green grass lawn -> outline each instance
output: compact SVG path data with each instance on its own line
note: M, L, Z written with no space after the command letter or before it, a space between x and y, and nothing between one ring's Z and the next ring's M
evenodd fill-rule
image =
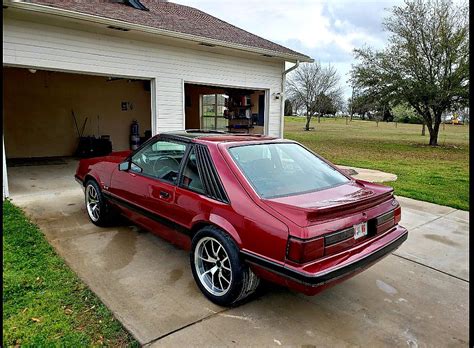
M114 317L111 313L87 287L68 267L47 242L38 228L27 219L21 210L6 200L3 204L3 346L58 346L73 347L106 345L111 346L140 346Z
M310 131L304 131L305 117L285 117L285 138L296 140L304 144L333 163L338 164L380 170L396 174L399 180L387 184L393 187L398 195L431 202L464 210L469 210L469 126L453 125L446 125L444 130L442 125L439 136L439 147L428 147L429 135L421 136L421 125L401 124L379 122L378 128L375 122L355 120L346 125L346 119L322 118L320 124L315 117L310 124L316 128Z

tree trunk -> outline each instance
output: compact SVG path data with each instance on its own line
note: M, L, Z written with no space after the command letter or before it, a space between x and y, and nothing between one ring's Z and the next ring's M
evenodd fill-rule
M318 123L320 123L320 113L318 113Z
M425 127L426 129L426 125L424 121L422 125L422 130L421 135L424 136L425 136L426 132Z
M434 132L430 132L430 140L429 145L432 146L437 146L438 144L438 134Z
M430 138L429 145L432 146L438 146L438 136L440 123L439 121L435 119L435 123L432 127L429 123L428 125L428 129L430 134Z
M443 110L431 110L426 106L423 111L418 107L418 112L423 118L423 126L426 126L428 129L430 137L429 144L431 146L438 146L438 140L439 128L441 121L441 115Z
M306 123L305 130L308 131L309 131L309 127L311 119L311 117L312 116L308 115L305 117L307 118Z
M434 115L434 125L433 130L434 131L430 132L430 145L433 146L438 146L438 139L439 129L441 121L441 116L442 112L435 112Z

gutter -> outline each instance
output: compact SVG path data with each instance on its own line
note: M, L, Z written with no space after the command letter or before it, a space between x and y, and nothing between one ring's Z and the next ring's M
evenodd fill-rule
M284 103L286 98L285 97L284 86L285 88L286 75L290 72L297 68L300 64L300 60L296 60L296 64L286 70L282 72L281 89L282 94L281 101L281 110L280 131L280 137L283 138L284 120ZM310 60L312 61L305 61L308 62L312 62L315 60Z
M3 0L3 6L5 6L19 9L53 15L90 22L102 24L106 26L113 26L130 30L164 36L177 39L181 39L201 43L244 51L272 57L281 58L290 61L299 60L305 62L314 62L312 58L302 55L287 54L267 49L257 48L240 44L230 43L225 41L203 37L195 35L177 32L123 21L64 9L28 2L24 0Z

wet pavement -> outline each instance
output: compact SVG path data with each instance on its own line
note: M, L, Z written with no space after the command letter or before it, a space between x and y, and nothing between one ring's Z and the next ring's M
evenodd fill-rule
M436 346L468 346L468 292L469 280L468 257L468 213L450 208L400 197L402 208L402 224L408 228L410 233L408 240L394 253L360 274L316 296L309 297L275 286L256 299L239 307L230 309L213 305L199 291L192 277L187 253L174 247L156 236L131 225L124 225L113 228L99 228L90 223L86 215L82 190L72 177L75 166L74 160L65 165L9 168L9 176L12 198L42 230L49 241L70 266L113 312L129 331L144 345L169 347L182 346L289 346L309 347L358 346L388 346L413 347Z

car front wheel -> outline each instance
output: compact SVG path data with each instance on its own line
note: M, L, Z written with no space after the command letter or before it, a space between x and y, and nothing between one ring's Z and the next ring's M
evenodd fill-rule
M109 206L105 200L97 183L93 180L86 181L85 190L85 200L86 208L89 218L91 222L98 226L104 227L109 226L117 215L113 208Z
M258 277L252 272L248 265L241 261L239 257L239 250L234 241L224 231L212 226L206 226L199 231L194 237L192 241L192 250L190 256L191 269L195 280L198 286L205 296L213 302L222 306L230 306L239 304L250 295L254 293L258 286L260 281Z

